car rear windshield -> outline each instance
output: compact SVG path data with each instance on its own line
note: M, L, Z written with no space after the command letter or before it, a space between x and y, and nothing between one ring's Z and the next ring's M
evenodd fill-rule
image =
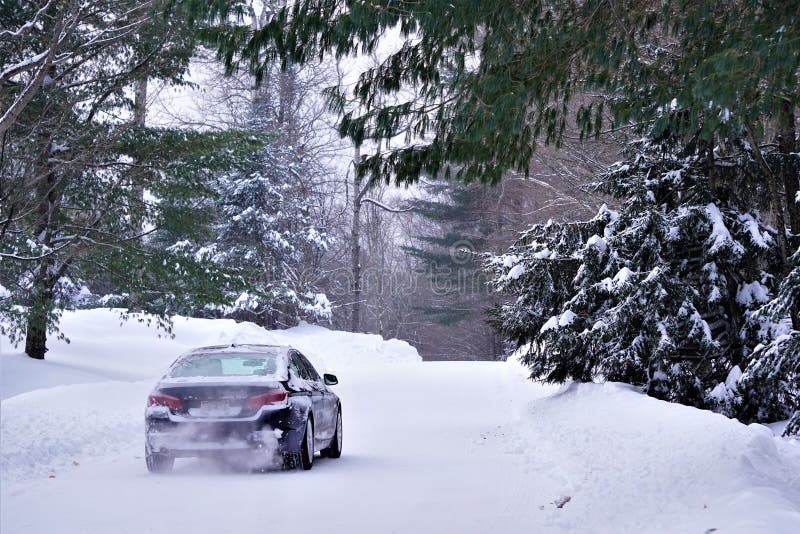
M180 360L172 367L167 376L174 378L201 377L257 377L262 376L271 377L277 374L280 360L278 352L274 353L200 353L188 355Z

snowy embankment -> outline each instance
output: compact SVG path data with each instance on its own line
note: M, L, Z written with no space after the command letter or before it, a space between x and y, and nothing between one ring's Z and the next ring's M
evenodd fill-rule
M121 325L113 312L98 310L65 314L63 326L73 343L53 343L46 362L34 362L3 343L0 369L4 399L0 405L0 531L21 533L257 532L269 525L271 530L346 532L676 532L795 533L800 522L800 443L772 436L766 426L741 424L719 415L658 401L620 384L575 384L559 388L532 384L524 379L525 371L515 362L441 362L420 364L416 351L406 343L306 326L275 333L232 321L176 320L175 339L157 339L153 330L133 321ZM262 476L220 473L201 461L180 461L171 477L148 476L142 459L144 399L159 375L180 352L192 346L233 342L290 343L306 353L316 364L338 374L345 421L345 453L339 460L319 459L312 471Z
M118 311L103 309L65 312L60 325L70 342L50 340L45 362L13 356L22 352L23 346L13 348L4 337L0 338L0 390L3 399L29 391L58 385L116 380L128 381L155 380L179 354L194 347L234 343L289 344L309 355L315 365L331 368L420 361L417 351L407 343L396 340L385 341L380 336L332 331L322 327L304 324L284 331L268 331L251 323L237 323L232 320L191 319L175 317L173 338L132 316L128 321L122 321Z
M520 464L529 477L547 471L557 479L565 497L571 497L569 505L579 510L573 518L560 517L559 530L573 532L584 531L586 523L608 525L599 530L614 532L709 532L714 527L718 532L757 533L797 532L800 525L800 448L798 442L775 437L769 428L757 424L747 426L718 414L653 399L624 384L572 384L530 405L523 423L514 427L508 450L519 457Z

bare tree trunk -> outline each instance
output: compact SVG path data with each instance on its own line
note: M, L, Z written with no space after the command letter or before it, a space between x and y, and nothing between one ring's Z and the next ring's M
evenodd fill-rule
M31 293L26 320L26 354L35 359L43 359L47 350L46 343L50 317L54 301L54 289L59 277L54 278L55 260L53 256L46 256L40 261L33 279ZM52 248L52 229L58 217L60 202L60 193L57 176L50 162L52 140L49 135L42 135L38 141L42 149L36 165L46 177L37 184L36 198L40 199L37 208L35 229L37 242L43 247Z
M353 302L351 320L351 332L359 332L361 327L360 323L361 309L361 257L360 240L361 198L362 180L359 176L358 172L354 167L353 214L351 232L351 253L352 275L352 284ZM353 160L355 165L360 161L360 149L356 146Z
M789 100L784 99L780 102L778 136L779 150L782 158L781 162L780 173L784 187L790 230L794 237L800 236L800 204L797 199L800 176L800 170L795 162L790 158L790 154L797 152L795 111ZM800 310L795 309L790 311L793 329L800 330Z
M386 271L386 257L384 245L382 241L378 244L379 248L380 266L377 275L377 333L383 337L384 329L383 318L385 309L384 296L384 278ZM377 230L380 239L380 223L379 221Z
M133 192L131 200L130 211L131 228L137 233L142 231L144 227L144 222L145 206L143 181L134 174L131 181ZM134 104L132 121L133 125L139 128L144 128L146 123L148 75L143 73L135 78L134 85ZM130 295L130 309L136 311L141 311L143 297L139 291L132 291Z
M56 13L56 18L47 53L44 57L35 74L22 91L10 104L0 117L0 135L10 130L22 112L31 102L34 98L46 85L45 80L48 75L52 75L53 69L53 62L58 54L60 41L65 37L63 33L66 27L65 14L60 8ZM0 80L1 83L8 80Z
M141 128L145 127L147 102L147 89L148 79L147 74L136 78L134 86L135 96L132 122L134 126ZM142 208L144 204L144 188L139 180L134 180L133 183L136 206L131 211L131 219L132 227L138 231L142 231L144 219Z
M290 67L289 69L279 75L278 100L278 105L277 126L283 130L286 126L289 114L290 100L292 95L291 84L291 79L292 71Z
M798 169L789 158L789 154L797 152L795 113L790 101L782 100L780 104L778 139L779 150L782 155L782 160L780 171L786 194L787 212L791 231L794 236L800 236L800 205L795 201L798 193L800 174Z
M142 127L145 125L146 113L147 89L148 79L147 75L138 76L135 82L135 93L134 108L133 123L137 126Z
M251 123L253 122L260 127L264 127L271 118L269 113L270 83L270 70L266 68L259 86L257 85L255 76L250 75L251 89ZM256 13L254 4L251 2L249 8L251 19L251 29L255 32L262 28L269 14L267 4L263 5L260 13Z
M53 289L47 285L49 280L45 279L38 282L38 286L33 290L27 318L26 331L26 342L25 351L28 356L35 359L43 360L47 351L46 343L51 309L53 305Z
M367 310L364 320L364 329L372 333L384 335L384 317L386 313L384 290L384 283L386 272L386 245L384 233L384 222L382 210L374 203L363 207L366 211L364 219L366 225L365 238L367 242L368 254L364 259L367 267L367 275L362 275L364 300ZM362 199L362 204L366 199Z
M296 124L297 120L297 114L295 114L297 94L297 69L290 66L285 74L286 80L284 95L281 96L285 106L285 121L284 130L286 133L288 142L295 147L299 141Z

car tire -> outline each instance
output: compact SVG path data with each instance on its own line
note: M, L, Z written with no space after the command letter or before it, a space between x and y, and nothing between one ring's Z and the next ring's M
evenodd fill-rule
M329 446L321 451L322 455L329 458L340 458L342 451L342 414L340 408L337 412L337 418L336 429Z
M300 465L303 470L309 470L313 467L313 463L315 448L313 419L309 417L306 422L306 426L301 447L300 456Z
M150 473L162 474L171 472L174 465L174 457L165 454L155 453L146 450L146 456L145 454L147 468Z
M309 440L310 435L311 446L313 451L313 420L309 417L306 421L306 426L304 430L299 449L292 451L283 453L283 470L293 470L301 466L305 470L310 470L313 466L313 452L310 456L308 453L308 448L306 444Z

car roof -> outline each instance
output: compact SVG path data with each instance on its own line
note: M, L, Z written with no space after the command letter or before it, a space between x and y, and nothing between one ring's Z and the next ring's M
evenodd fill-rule
M260 352L267 353L275 353L277 348L281 352L286 353L294 349L287 345L250 344L242 343L233 343L225 345L218 345L206 346L194 348L187 352L186 355L204 353L235 353L239 352L246 353Z

